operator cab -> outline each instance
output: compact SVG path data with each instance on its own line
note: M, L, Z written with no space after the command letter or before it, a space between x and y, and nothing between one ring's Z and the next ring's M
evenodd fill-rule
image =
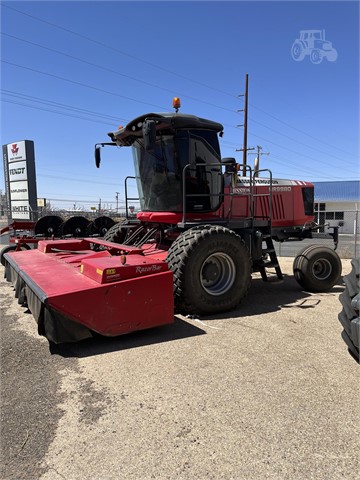
M220 149L218 135L224 129L221 124L194 116L176 113L168 113L160 114L150 113L137 118L116 132L108 133L115 145L132 147L135 172L141 208L142 212L182 212L184 204L187 212L210 212L218 209L222 200L223 185L222 181Z

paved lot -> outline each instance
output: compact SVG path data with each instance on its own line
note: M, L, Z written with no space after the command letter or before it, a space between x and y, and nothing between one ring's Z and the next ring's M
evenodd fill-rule
M341 329L337 316L341 308L338 297L343 288L341 284L326 294L308 294L301 291L291 276L292 259L280 259L286 276L283 283L265 284L255 276L250 293L237 312L197 320L176 316L173 325L112 339L97 339L50 351L47 340L37 336L35 320L14 300L11 286L0 280L1 324L1 383L2 462L1 480L34 480L203 479L359 479L359 390L358 367L340 337ZM350 262L345 259L343 273L350 272Z

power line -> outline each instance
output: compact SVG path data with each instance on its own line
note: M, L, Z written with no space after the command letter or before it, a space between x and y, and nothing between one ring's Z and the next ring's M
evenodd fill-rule
M9 103L21 105L26 107L49 112L69 117L78 118L82 120L109 125L110 123L100 121L69 114L39 107L29 105L19 102L4 99L3 101ZM117 186L119 184L101 182L95 181L84 180L80 181L77 179L56 176L46 175L38 175L50 178L58 178L60 179L80 182L91 183L106 185L113 185ZM264 138L254 134L251 134L256 137L260 138L276 145L281 148L285 149L296 154L312 159L312 157L306 156L298 153L269 140L264 139ZM294 168L300 171L308 172L308 169L302 168L297 166L294 162L286 161L285 160L285 164L289 166L290 164ZM236 149L225 145L233 145L235 148L237 145L236 143L228 142L223 141L222 144L225 144L224 148L228 148L233 150ZM313 169L314 174L315 172L322 173L322 172ZM273 155L272 155L272 158L280 158ZM318 160L317 162L327 164ZM325 177L328 178L336 178L334 177Z
M173 90L168 89L160 86L117 71L83 59L55 49L9 34L5 32L1 32L1 34L8 37L43 49L66 57L100 69L129 79L163 91L167 91L173 94ZM323 151L291 137L260 122L251 118L250 119L252 122L264 127L273 132L286 138L291 141L301 145L307 146L307 147L333 158L340 160L344 163L352 164L352 163L334 155ZM179 92L178 94L183 97L221 109L233 113L238 113L232 109L231 109L214 104ZM272 117L283 123L285 123L274 116Z
M118 188L119 186L119 182L117 183L113 183L109 182L85 180L77 178L66 177L55 175L38 174L37 176L47 178L53 178L61 180L72 181L78 183L85 183L101 185L107 185L114 186Z
M250 134L253 136L259 138L267 142L275 145L283 149L302 157L310 159L313 163L314 162L314 158L309 156L310 155L301 154L295 151L290 149L270 140L264 138L260 136L253 133ZM317 163L320 163L325 165L329 168L329 164L327 162L319 160L316 160ZM345 169L341 169L344 171L344 170L349 172L350 174L350 171Z
M6 64L37 73L46 76L58 79L73 84L83 87L87 88L114 96L122 98L139 103L167 110L165 107L154 104L136 99L106 90L96 87L63 77L36 69L32 68L26 66L3 60L0 61L5 64Z
M105 93L122 97L134 101L151 105L147 103L111 92L92 86L68 79L46 72L29 68L22 65L15 64L8 62L4 62L18 67L27 69L45 75L51 76L59 79L65 81L79 85L88 88L94 89ZM110 72L125 76L135 81L141 81L141 80L128 76L107 68L64 53L54 49L51 49L42 45L22 39L8 34L4 34L15 39L29 43L29 44L41 47L53 52L63 55L99 68L102 68ZM287 138L291 141L295 142L299 144L307 146L324 154L340 160L344 163L352 164L351 163L332 155L315 148L297 140L276 130L272 129L258 121L252 120L253 122L263 126L268 129L277 133ZM196 98L195 100L208 104L217 108L220 108L231 112L236 113L235 111L216 105L212 103L203 101ZM95 122L94 120L72 115L67 115L68 116L86 120ZM310 158L311 157L299 153L291 149L290 151L306 158ZM286 123L274 116L269 114L271 116L275 119L291 127L291 128L295 128ZM65 115L66 114L52 110L42 109L50 112ZM151 84L148 82L142 82L153 87L162 88L157 85ZM20 105L26 106L30 108L37 108L32 106L24 104L18 103ZM262 111L266 114L268 113L261 109L260 109L254 105L251 105L255 108ZM317 138L310 135L309 136L316 140ZM160 108L164 108L157 105L152 105ZM7 101L9 103L17 103L13 102ZM270 142L276 145L278 145L274 142ZM104 122L96 122L99 123L106 123ZM193 98L192 96L187 98ZM321 163L326 163L322 162L318 161ZM253 134L254 136L258 135ZM259 138L263 137L258 136ZM56 25L50 24L54 26ZM67 29L64 30L68 31ZM86 37L88 39L90 38Z
M102 47L116 52L140 62L171 74L178 77L220 93L233 98L237 98L237 95L231 94L223 90L208 85L204 83L169 70L161 66L135 56L110 45L74 31L59 25L22 11L10 6L4 3L2 6L20 14L28 17L61 30L98 45ZM296 130L312 139L330 147L352 156L353 154L321 140L318 138L296 127L295 127L284 121L249 102L251 106L290 128Z
M68 117L75 118L99 124L112 125L113 127L113 123L107 122L102 121L94 119L82 117L77 115L72 115L68 113L61 112L54 110L49 109L26 104L22 102L15 102L17 101L3 99L3 102L23 106L34 109L38 110L45 111Z
M277 121L287 126L288 127L300 132L301 133L315 140L332 148L334 148L342 152L352 156L353 154L328 143L323 141L316 137L298 128L293 126L286 122L260 108L249 102L252 107L264 113L272 118Z
M128 122L128 120L114 115L110 115L102 113L91 111L93 110L84 109L80 107L76 107L72 105L65 104L57 102L51 100L33 96L10 90L4 89L0 89L4 94L13 97L31 101L42 104L48 105L65 109L81 113L103 117L104 119L115 120L119 121L119 120Z
M17 40L49 51L72 59L83 63L100 69L107 72L121 76L140 83L151 87L159 89L162 91L167 91L173 94L173 90L151 83L129 75L120 72L109 68L83 59L52 48L11 35L1 31L1 34L8 37L13 38ZM187 98L192 100L198 102L233 113L237 113L232 109L227 108L207 101L178 92L178 95L184 98Z
M300 172L304 172L308 173L310 169L299 166L297 163L289 161L288 159L283 159L282 158L283 162L279 162L287 166L291 166L292 167ZM227 148L232 150L236 150L236 148L238 145L237 143L231 142L226 141L222 140L221 143L222 148ZM317 173L321 175L323 172L312 168L312 173ZM281 159L281 157L277 156L272 153L270 159L271 160L275 158ZM285 147L282 147L278 144L275 145L279 146L284 149L289 150ZM325 178L338 178L336 177L328 176ZM232 127L235 128L237 127Z
M317 151L329 157L332 157L343 162L343 163L347 163L352 165L352 162L347 161L342 158L336 156L323 151L315 147L305 144L305 143L291 137L276 130L271 128L266 125L251 118L250 117L250 121L254 123L258 124L266 128L271 131L276 133L294 142L312 149L312 150Z
M67 32L91 42L100 46L116 52L140 62L161 70L165 72L183 79L190 81L199 85L219 92L232 97L236 97L236 96L217 88L208 85L193 79L167 69L161 66L145 60L123 51L113 46L97 40L69 29L24 12L14 8L4 3L2 6L9 9L21 14L24 15L51 26Z

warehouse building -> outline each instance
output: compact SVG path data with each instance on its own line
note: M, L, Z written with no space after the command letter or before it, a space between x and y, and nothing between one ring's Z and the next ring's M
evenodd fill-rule
M314 193L315 197L315 221L320 224L330 224L330 226L339 226L339 233L346 234L351 234L360 233L360 217L359 213L360 205L360 181L331 181L327 182L313 182L315 189Z

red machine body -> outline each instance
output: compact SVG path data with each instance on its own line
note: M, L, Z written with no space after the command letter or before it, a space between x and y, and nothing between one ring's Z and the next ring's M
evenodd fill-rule
M21 303L26 302L38 323L39 333L45 333L48 339L56 343L82 339L93 336L91 332L96 332L106 336L113 336L162 325L172 323L174 318L173 281L172 273L165 262L151 255L144 256L142 249L134 249L114 245L111 250L95 251L89 247L94 239L72 240L39 241L37 250L6 253L7 279L13 283L18 298Z
M273 236L282 239L284 229L302 229L313 222L314 218L311 206L307 211L304 205L304 191L313 191L313 184L309 182L276 179L272 181L271 188L272 192L270 196L270 186L269 181L258 179L254 181L254 185L250 188L247 184L246 178L238 179L237 186L233 188L228 186L224 190L224 200L218 210L202 213L200 218L197 213L187 213L185 217L183 213L167 212L141 212L137 213L137 219L143 223L163 224L176 225L180 223L202 221L214 222L220 221L228 216L234 222L248 219L249 226L253 219L265 221L271 217Z

